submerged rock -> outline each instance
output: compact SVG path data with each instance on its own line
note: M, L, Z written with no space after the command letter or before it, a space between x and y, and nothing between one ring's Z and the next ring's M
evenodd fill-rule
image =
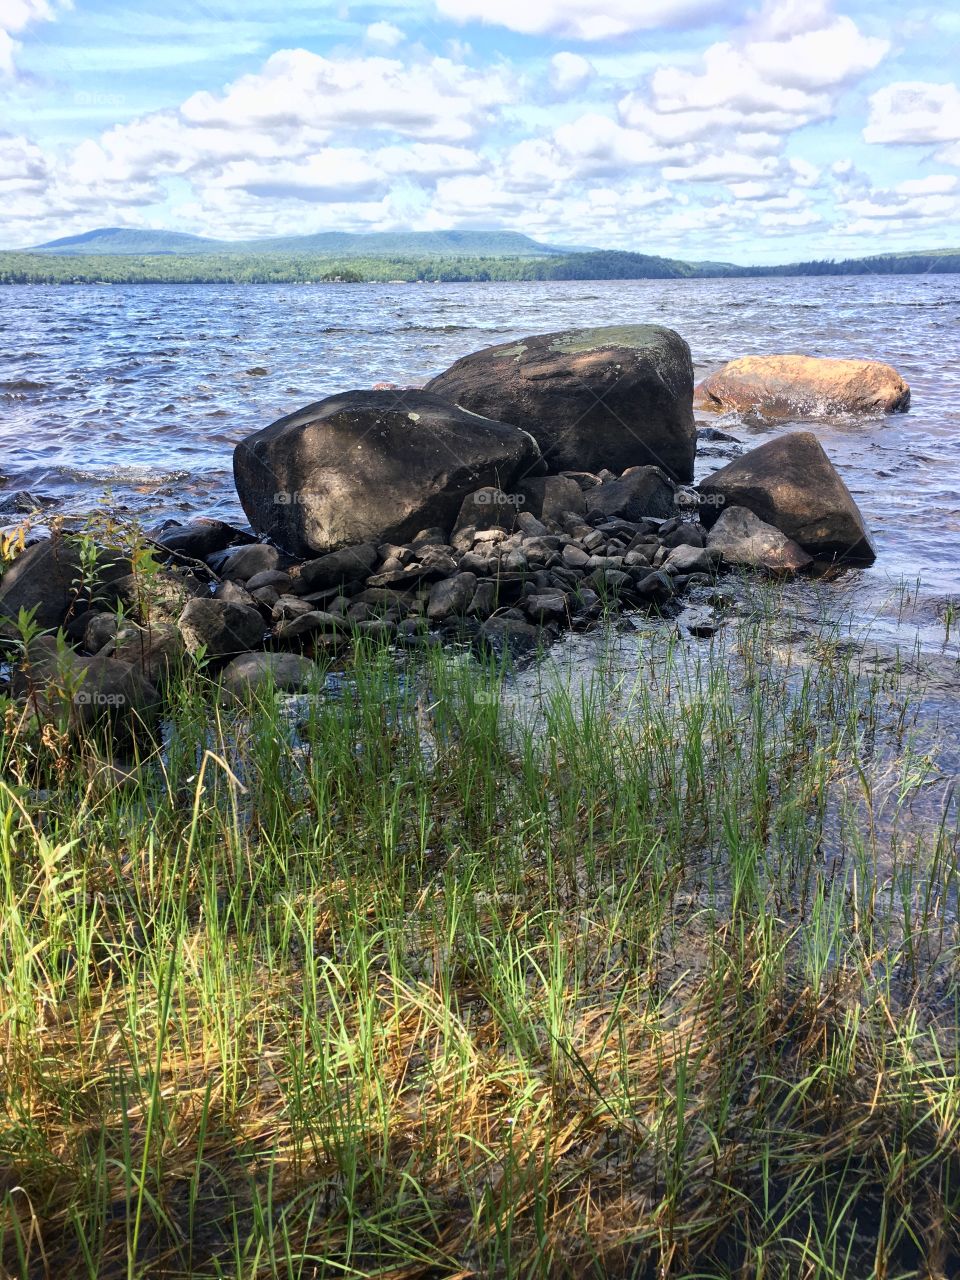
M696 435L692 409L693 369L688 345L675 331L655 325L624 326L546 333L491 347L464 357L426 385L428 390L475 412L517 425L534 436L551 471L583 471L592 473L611 467L618 473L633 465L658 464L675 480L692 480Z
M234 473L241 504L256 531L294 554L322 553L359 543L405 542L428 525L450 530L465 498L483 485L509 489L514 480L539 466L539 451L532 437L514 426L466 411L435 395L417 391L393 392L352 391L314 403L240 442L234 453Z
M870 360L816 358L799 355L746 356L730 362L699 385L695 394L698 408L717 411L730 410L759 413L769 417L818 416L843 412L873 414L907 410L910 402L910 387L890 365Z
M793 432L767 442L708 477L699 487L704 504L700 509L701 520L708 526L716 524L724 507L746 507L766 523L774 526L815 558L870 563L877 557L872 540L854 499L815 436L809 432Z
M242 654L232 660L224 669L221 675L221 686L228 694L238 697L252 690L257 691L269 687L288 692L297 692L314 687L323 673L317 663L300 655L276 652L251 652Z

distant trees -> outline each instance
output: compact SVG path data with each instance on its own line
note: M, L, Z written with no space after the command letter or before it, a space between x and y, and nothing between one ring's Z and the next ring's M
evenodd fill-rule
M0 252L0 283L14 284L179 283L348 283L401 281L452 282L648 279L916 274L931 272L960 272L960 251L943 250L922 254L894 254L840 261L820 260L779 266L743 267L722 263L691 263L650 255L618 251L588 251L539 257L454 255L329 257L309 253L251 252L231 254L73 255Z

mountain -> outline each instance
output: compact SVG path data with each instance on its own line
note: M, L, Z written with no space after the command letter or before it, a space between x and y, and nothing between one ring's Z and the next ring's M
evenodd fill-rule
M300 236L287 236L245 240L207 238L187 233L120 228L100 228L85 233L64 237L36 246L26 252L96 255L133 254L139 255L213 253L246 254L278 253L344 257L390 256L542 257L565 254L567 249L540 243L521 233L506 231L375 232L369 233L326 232Z

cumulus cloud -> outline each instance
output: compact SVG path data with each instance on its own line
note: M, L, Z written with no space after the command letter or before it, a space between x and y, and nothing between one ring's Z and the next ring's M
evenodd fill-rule
M960 142L960 88L954 83L908 82L894 82L871 94L869 120L862 134L867 143L924 145ZM941 151L940 157L951 163L960 163L960 147Z
M702 68L692 71L677 67L660 68L651 79L651 106L661 114L724 111L737 115L744 126L753 123L764 129L782 132L830 115L834 92L876 67L889 50L889 41L863 35L849 17L835 17L819 27L791 33L780 39L749 40L740 45L727 41L714 44L704 54Z
M437 9L441 15L461 22L476 21L503 26L514 31L530 35L548 35L585 41L607 40L643 30L682 25L696 18L722 14L725 7L720 0L519 0L436 0Z
M404 32L392 23L385 21L378 21L368 26L366 30L366 39L372 44L386 48L393 48L404 41Z
M582 88L595 74L594 68L588 59L580 55L568 52L559 52L551 58L549 76L551 87L559 96L566 96Z
M19 42L15 37L31 23L54 20L57 15L57 5L46 0L0 0L0 78L14 78L17 74L15 60L20 47ZM61 7L68 7L69 0L61 0Z
M503 71L496 69L477 71L441 57L411 63L379 56L329 59L303 49L289 49L272 54L260 72L239 78L220 95L202 91L190 97L179 110L187 125L239 129L282 129L295 126L322 132L370 129L413 137L460 141L471 138L495 108L506 104L516 92Z

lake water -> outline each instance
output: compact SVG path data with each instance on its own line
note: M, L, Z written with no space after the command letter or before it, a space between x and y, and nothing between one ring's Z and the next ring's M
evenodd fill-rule
M54 498L62 511L81 513L102 502L148 520L202 513L242 521L231 478L231 450L242 437L299 407L337 391L379 382L421 383L467 351L530 333L577 326L653 322L675 327L691 345L698 377L741 354L786 352L876 358L893 364L913 386L912 408L906 416L818 422L815 427L874 531L880 557L873 568L848 572L828 588L862 615L890 616L887 602L903 581L920 586L924 617L933 623L960 582L960 276L929 277L355 286L6 286L0 292L0 485L6 494L23 489ZM759 443L774 427L703 416L748 443ZM700 475L726 462L708 447L697 465Z

